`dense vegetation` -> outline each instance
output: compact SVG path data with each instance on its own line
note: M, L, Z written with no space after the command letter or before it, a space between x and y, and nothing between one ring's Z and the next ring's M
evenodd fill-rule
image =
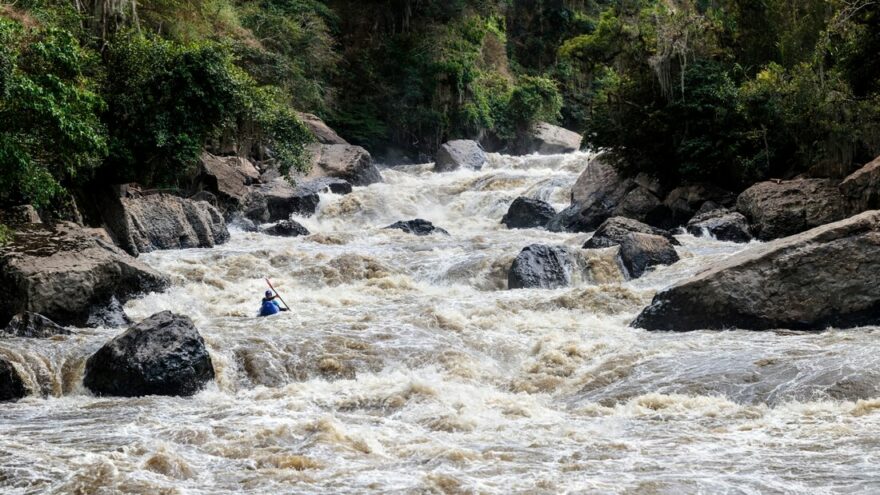
M184 186L205 146L261 156L267 148L283 167L303 167L308 134L294 111L310 111L324 118L346 138L380 155L396 149L411 155L430 155L444 139L470 137L497 144L509 140L538 120L555 122L584 133L587 145L611 150L627 172L651 171L668 182L711 181L734 189L759 179L800 174L841 175L880 152L880 2L863 0L303 0L87 0L26 0L0 7L0 204L32 203L41 208L63 210L71 190L93 182L139 181L151 187Z

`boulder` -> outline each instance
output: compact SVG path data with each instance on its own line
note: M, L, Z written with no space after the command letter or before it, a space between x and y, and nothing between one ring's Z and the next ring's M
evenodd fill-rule
M346 195L353 192L353 187L347 180L331 177L322 177L298 183L298 186L306 190L315 192L316 193L323 193L327 192L340 195Z
M538 288L545 289L552 289L570 286L575 263L571 254L565 247L534 244L523 249L515 259L508 272L508 289Z
M737 210L745 215L751 225L753 234L756 238L765 241L796 234L846 217L846 207L844 198L833 181L828 179L796 179L787 181L770 181L758 183L745 190L737 199Z
M10 362L4 358L0 358L0 402L12 401L20 399L27 395L28 391L21 377Z
M620 203L613 211L613 215L633 219L660 228L671 228L673 225L671 211L651 191L646 188L641 186L637 186L626 193Z
M375 183L382 182L382 178L372 159L371 155L363 147L341 144L314 144L307 147L311 157L312 168L307 178L312 179L320 177L333 177L345 180L355 186L365 186Z
M579 177L572 189L572 205L558 214L548 224L548 229L553 231L588 232L595 230L600 224L612 216L614 211L630 190L635 187L635 183L631 180L620 178L613 165L609 163L605 155L597 155L589 159L584 170Z
M839 188L847 203L848 210L850 214L854 214L873 209L880 209L880 157L877 158L847 177L840 183Z
M198 182L200 189L216 195L226 209L240 209L244 204L250 191L250 186L260 181L260 174L254 165L246 158L234 156L219 157L206 152L201 155L201 171Z
M100 212L108 231L118 245L133 256L160 249L206 248L224 243L230 238L224 218L216 208L203 201L194 201L167 194L138 195L129 193L123 198L111 193L102 198Z
M635 233L642 233L656 235L664 237L673 245L680 245L679 241L668 231L650 226L639 221L628 218L615 216L602 223L590 239L584 244L583 248L588 249L598 249L611 247L621 244L628 234Z
M298 117L306 126L315 138L318 143L331 145L335 144L348 145L349 143L341 137L321 119L315 115L308 113L298 113Z
M28 338L49 338L58 335L70 335L72 332L49 319L39 314L26 311L14 316L2 332L8 336Z
M680 260L672 244L666 237L636 232L627 234L620 246L619 256L621 263L629 277L633 279L638 278L645 274L649 268L659 265L670 265Z
M15 228L12 243L0 248L0 320L7 321L14 315L26 311L40 314L61 324L83 325L95 309L108 305L114 296L123 302L138 294L166 289L170 284L168 278L128 255L113 245L86 233L78 226L66 223L47 226L38 224Z
M291 215L310 216L316 212L320 199L317 191L312 189L300 186L294 187L286 179L280 178L265 184L260 188L259 192L262 197L260 207L265 203L266 213L259 213L260 223L267 221L272 222L289 219ZM250 203L251 207L249 217L258 222L258 220L250 215L255 214L254 206L258 201L252 199Z
M686 280L680 282L656 295L651 305L633 322L633 326L650 330L689 331L703 329L736 329L765 330L779 328L797 330L822 330L832 326L842 328L880 324L880 285L876 282L880 274L880 211L870 211L847 219L815 228L809 231L751 247Z
M30 205L20 205L0 210L0 224L15 225L37 223L41 223L41 219L38 213L34 207Z
M96 395L131 397L150 395L191 396L201 389L215 377L211 358L203 340L190 318L166 311L154 315L127 330L107 343L88 359L85 366L84 385Z
M121 328L130 325L132 321L125 312L123 305L117 297L112 297L107 304L95 307L90 311L86 320L85 326L95 328L99 327L104 328Z
M284 220L262 231L268 235L280 237L294 237L310 235L310 232L302 225L292 220Z
M744 243L751 241L752 237L747 219L742 214L721 208L723 209L713 209L706 212L695 215L687 224L687 231L696 237L700 237L707 234L721 241Z
M481 145L475 141L467 140L454 140L443 144L437 152L434 159L435 163L434 168L435 172L448 172L456 170L463 167L475 170L480 170L487 161L487 156Z
M445 230L435 226L430 222L423 219L413 219L415 220L404 221L400 221L386 227L384 229L396 229L401 230L407 233L419 236L424 236L436 233L447 235L450 234Z
M698 183L678 187L669 192L664 201L664 205L669 209L673 224L677 226L684 225L708 202L721 207L733 207L736 202L736 194L712 185Z
M582 136L575 132L544 122L538 122L526 133L518 138L514 148L517 154L529 154L536 153L544 155L571 153L579 150L582 142Z
M541 200L523 197L519 197L513 201L507 212L502 219L501 223L512 229L517 228L535 228L545 226L557 213L555 209L549 204Z

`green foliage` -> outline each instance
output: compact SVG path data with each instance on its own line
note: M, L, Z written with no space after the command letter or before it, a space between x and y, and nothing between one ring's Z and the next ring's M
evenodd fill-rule
M0 224L0 246L3 246L7 244L12 241L13 234L11 229L5 225Z

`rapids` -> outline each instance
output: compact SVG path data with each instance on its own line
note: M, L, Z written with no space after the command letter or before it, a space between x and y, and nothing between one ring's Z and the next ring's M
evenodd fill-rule
M317 216L299 220L314 234L304 238L272 238L256 233L234 232L230 243L213 249L154 252L141 258L174 279L173 289L128 303L126 310L136 320L167 309L191 316L208 343L218 381L193 398L146 397L137 399L95 398L82 385L83 361L119 330L79 329L76 335L48 340L2 339L0 354L13 362L36 394L16 403L0 404L0 492L7 494L69 494L530 493L875 493L880 491L880 361L876 328L818 333L728 331L681 334L649 333L626 326L657 291L744 247L680 234L682 261L629 283L621 277L611 251L582 252L574 288L505 291L508 265L523 246L536 242L580 247L589 235L506 229L499 223L510 202L521 195L544 199L560 209L568 204L571 187L588 158L588 154L542 157L492 156L484 170L434 174L427 165L383 169L385 183L357 189L349 196L323 195ZM266 275L294 310L273 318L255 319ZM418 238L383 226L420 216L452 233Z

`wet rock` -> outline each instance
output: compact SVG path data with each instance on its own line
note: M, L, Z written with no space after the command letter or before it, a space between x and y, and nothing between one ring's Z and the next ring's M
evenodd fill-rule
M707 233L718 240L741 243L746 243L751 241L752 237L747 219L742 214L721 208L723 209L713 209L707 212L698 214L691 219L687 225L687 231L696 237L700 237Z
M257 223L240 212L232 215L232 216L228 223L229 227L238 229L244 232L258 232L259 230Z
M345 145L350 144L342 138L320 118L313 114L307 113L298 113L298 117L306 126L315 138L318 143L331 145L336 144Z
M101 214L107 229L117 244L133 256L161 249L207 248L224 243L230 238L224 218L216 208L203 201L194 201L167 194L152 194L154 195L118 197L114 195L108 195L102 199Z
M698 183L678 187L669 192L664 201L664 205L669 209L673 224L677 226L683 225L687 222L707 203L715 204L721 207L733 207L736 202L736 194L712 185Z
M635 187L635 183L630 180L621 178L613 167L602 154L590 159L572 189L572 205L561 212L549 222L547 228L552 231L583 232L589 232L594 230L603 222L612 216L614 211L630 190Z
M880 285L876 282L880 273L880 212L870 211L842 221L818 227L809 231L749 248L721 262L710 269L677 284L656 295L652 304L633 322L633 326L653 330L688 331L702 329L724 329L733 328L764 330L777 328L799 330L822 330L830 326L846 328L880 323Z
M558 154L575 152L580 149L582 138L581 134L544 122L539 122L533 126L528 133L519 137L515 143L514 148L517 154L529 154L536 153L544 155Z
M626 193L620 203L613 211L613 215L633 219L660 228L669 228L673 227L672 215L668 207L661 202L651 191L641 186L638 186Z
M7 322L13 315L27 311L41 314L60 324L83 325L95 308L106 306L114 296L123 302L138 294L166 289L170 283L168 278L128 255L113 245L90 235L76 225L64 223L51 226L38 224L20 227L15 230L12 243L0 248L0 319Z
M463 167L475 170L480 170L487 160L487 156L481 145L475 141L467 140L454 140L443 144L437 152L434 159L435 163L434 170L437 172L448 172L456 170Z
M846 207L843 195L839 191L835 182L827 179L797 179L788 181L769 181L756 184L744 191L737 199L737 210L746 216L750 223L754 237L765 241L796 234L818 226L840 220L846 217Z
M352 193L353 189L352 185L347 180L331 177L322 177L298 183L298 186L306 190L318 193L328 192L340 195L346 195Z
M512 229L517 228L535 228L545 226L557 213L555 209L549 204L541 200L523 197L515 199L502 219L501 223Z
M847 202L848 211L852 214L874 209L880 209L880 157L878 157L844 179L839 185L839 189Z
M58 335L71 335L71 331L57 324L48 318L38 314L27 311L14 316L2 332L8 336L31 338L49 338Z
M275 225L268 228L263 231L265 234L280 237L294 237L310 235L310 232L302 225L292 220L285 220L279 222Z
M570 286L571 282L573 269L575 264L571 254L565 247L534 244L523 249L513 262L508 273L508 289L534 288L551 289Z
M650 226L639 221L627 218L616 216L609 219L602 223L590 239L584 244L583 248L588 249L598 249L611 247L621 244L628 234L635 233L643 233L661 236L669 240L672 245L680 245L679 241L668 231Z
M310 216L316 212L320 199L317 191L309 188L292 186L286 179L279 178L263 185L259 190L266 207L266 213L259 216L269 222L289 219L291 215Z
M0 210L0 224L10 225L14 226L15 225L37 223L41 223L41 219L38 213L34 207L30 205L20 205Z
M9 361L0 356L0 402L14 401L23 398L29 393L21 377Z
M201 171L198 181L201 190L215 194L220 201L222 209L240 209L244 204L250 191L250 186L260 181L260 174L252 163L246 158L234 156L224 157L219 157L206 152L201 155ZM218 202L212 202L216 207Z
M308 147L311 158L312 169L307 179L312 179L320 177L333 177L345 180L355 186L365 186L375 183L382 182L381 174L374 164L371 155L363 147L341 144L315 144Z
M90 311L86 320L85 326L95 328L99 327L104 328L121 328L129 325L133 322L127 315L124 310L123 304L115 297L111 297L110 301L104 305L93 307Z
M435 226L429 221L422 219L413 219L415 220L404 221L400 221L386 227L384 229L396 229L401 230L407 233L419 236L424 236L436 233L447 235L450 234L445 230Z
M671 265L680 259L672 244L666 237L636 232L628 234L621 243L619 255L621 262L629 276L634 279L643 276L652 266L665 265Z
M84 385L96 395L131 397L151 395L188 396L195 394L214 378L214 369L203 339L189 318L166 311L154 315L132 327L107 343L86 361Z

